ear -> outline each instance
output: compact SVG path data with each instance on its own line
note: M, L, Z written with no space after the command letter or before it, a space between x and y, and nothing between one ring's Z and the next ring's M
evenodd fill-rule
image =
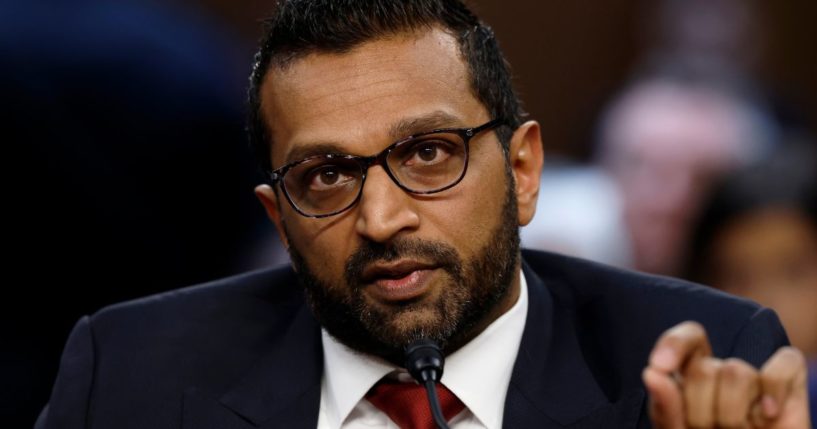
M263 184L257 186L254 190L255 194L265 209L269 218L274 224L284 247L289 248L288 239L286 235L281 216L280 206L276 192L269 185Z
M518 128L513 134L510 145L509 160L515 181L518 206L518 219L520 226L527 225L532 219L535 212L539 189L540 180L544 159L543 148L539 124L535 121L527 121Z

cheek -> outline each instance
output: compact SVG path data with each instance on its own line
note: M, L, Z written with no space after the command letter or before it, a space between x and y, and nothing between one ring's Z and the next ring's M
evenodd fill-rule
M297 248L312 272L321 280L334 285L343 279L346 260L355 250L353 246L355 242L354 223L348 213L337 217L322 219L305 218L296 214L300 219L290 217L290 221L286 223L286 227L291 245Z
M446 236L463 258L468 259L481 251L496 230L506 197L506 181L503 164L488 164L483 162L471 164L465 178L447 197L424 203L424 224L433 232L429 238L439 240ZM495 154L502 161L502 153Z

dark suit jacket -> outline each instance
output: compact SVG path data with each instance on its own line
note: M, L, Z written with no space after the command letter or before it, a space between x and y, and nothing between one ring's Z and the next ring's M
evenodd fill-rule
M69 337L51 399L38 420L36 428L193 429L316 428L323 360L319 326L304 303L303 293L289 267L256 271L111 307L80 320ZM757 366L788 340L774 312L700 286L668 278L643 275L549 253L523 251L523 268L528 282L529 310L505 405L504 426L510 428L576 428L647 427L645 392L639 377L654 342L664 330L684 320L697 320L706 327L716 356L738 356Z

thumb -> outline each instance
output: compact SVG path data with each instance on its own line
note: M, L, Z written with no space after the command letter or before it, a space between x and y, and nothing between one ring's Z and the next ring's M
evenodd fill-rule
M806 362L802 352L792 347L783 347L772 356L760 370L760 381L762 392L760 404L762 411L762 416L767 420L775 420L779 423L784 422L799 422L795 426L783 425L783 427L799 427L799 425L809 421Z

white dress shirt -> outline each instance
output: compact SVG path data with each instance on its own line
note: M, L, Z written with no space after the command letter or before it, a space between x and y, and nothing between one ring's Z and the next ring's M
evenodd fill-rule
M447 356L441 382L465 404L466 408L449 422L451 429L501 429L506 395L525 324L528 307L527 286L524 274L520 272L520 294L516 303L475 338L451 355ZM387 416L363 397L382 377L397 370L399 379L412 379L407 372L382 359L355 351L342 344L323 330L322 337L324 361L318 429L399 429Z

